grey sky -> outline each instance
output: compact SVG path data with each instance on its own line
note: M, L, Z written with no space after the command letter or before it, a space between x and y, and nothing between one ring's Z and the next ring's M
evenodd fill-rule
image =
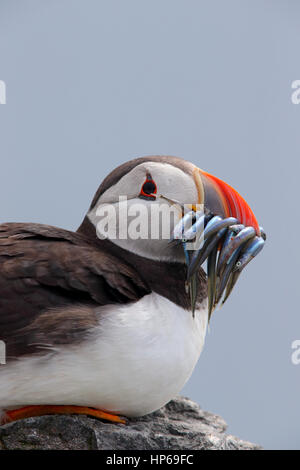
M299 290L299 189L300 106L291 103L291 83L299 78L300 5L297 1L169 0L0 0L0 77L7 85L7 104L0 106L0 198L1 202L0 221L34 221L74 229L79 225L101 180L117 165L135 156L151 154L171 154L181 156L230 183L245 197L268 234L267 244L261 255L246 269L228 303L213 316L204 351L193 375L184 392L208 410L221 414L229 424L229 432L269 448L300 448L300 408L299 403L300 367L291 363L291 341L300 339Z

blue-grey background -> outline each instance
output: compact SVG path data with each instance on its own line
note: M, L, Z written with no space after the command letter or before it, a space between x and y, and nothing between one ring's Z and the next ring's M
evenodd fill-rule
M296 1L130 0L0 0L0 78L7 84L7 105L0 105L0 221L34 221L74 229L79 225L101 180L117 165L133 157L150 154L171 154L181 156L230 183L245 197L268 234L268 242L263 252L246 270L228 303L213 316L205 348L195 371L184 392L208 410L221 414L229 424L229 432L269 448L300 448L300 367L291 363L291 341L300 339L299 288L299 193L300 106L291 103L291 82L299 78L300 4Z

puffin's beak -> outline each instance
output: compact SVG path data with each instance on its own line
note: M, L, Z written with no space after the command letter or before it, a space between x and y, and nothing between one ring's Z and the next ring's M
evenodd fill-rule
M204 207L204 212L198 213L193 210L184 216L182 220L175 228L173 238L180 238L185 252L187 265L187 281L190 294L193 312L195 308L197 293L197 271L207 258L208 292L208 303L209 319L214 309L223 297L222 305L230 294L242 270L263 248L266 237L264 231L259 225L250 207L235 189L218 178L196 167L193 174L198 193L198 203ZM202 242L200 247L193 250L187 248L189 241L199 236ZM189 228L185 231L183 221L189 219L190 223Z
M257 220L248 204L236 190L228 184L216 177L200 169L196 169L194 175L197 188L201 193L205 207L212 213L216 215L219 215L224 218L227 217L233 217L237 219L239 223L245 226L250 226L254 228L258 236L260 236L260 229ZM202 183L202 188L198 186Z

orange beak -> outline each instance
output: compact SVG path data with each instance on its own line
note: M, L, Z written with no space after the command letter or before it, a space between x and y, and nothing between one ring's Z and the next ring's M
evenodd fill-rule
M250 207L240 194L235 189L225 182L201 169L195 168L194 177L198 191L199 198L199 202L203 204L210 212L223 218L230 217L235 217L239 222L245 226L250 226L255 229L257 236L261 235L259 226L256 218Z

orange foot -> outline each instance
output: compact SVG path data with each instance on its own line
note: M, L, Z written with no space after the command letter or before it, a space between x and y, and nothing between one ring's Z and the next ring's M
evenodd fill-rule
M25 406L25 407L13 410L7 410L4 415L0 423L3 424L14 421L30 417L46 415L53 414L83 414L95 417L101 419L113 422L118 423L126 424L126 420L119 417L119 416L97 409L88 407L80 406L52 405L34 405L32 406Z

